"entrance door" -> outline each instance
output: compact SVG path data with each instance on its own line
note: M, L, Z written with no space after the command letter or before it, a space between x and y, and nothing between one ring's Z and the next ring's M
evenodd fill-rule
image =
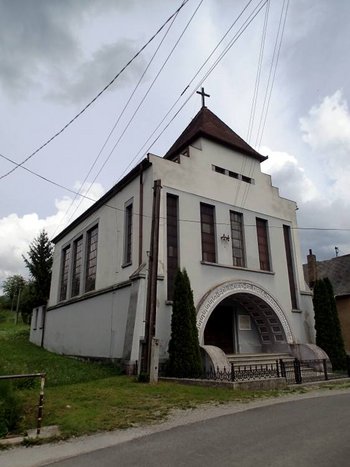
M234 322L234 314L233 307L231 306L218 305L214 312L211 314L204 331L204 341L205 345L212 345L220 348L227 354L231 354L236 352L235 347L235 340L234 335L235 331Z

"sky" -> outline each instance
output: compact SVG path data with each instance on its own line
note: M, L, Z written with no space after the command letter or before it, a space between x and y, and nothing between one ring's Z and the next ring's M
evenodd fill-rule
M20 164L72 120L125 66L180 6L182 1L149 0L145 2L129 0L0 0L0 253L0 283L13 273L28 276L22 256L43 228L53 237L111 187L148 152L163 156L200 108L201 102L196 90L203 86L210 97L206 102L208 108L269 159L261 165L262 170L272 176L273 185L279 187L280 195L297 201L302 262L311 248L319 260L333 258L337 245L340 255L350 254L350 159L350 87L349 36L350 3L346 0L235 0L189 0L178 13L100 96L58 136L19 167L8 160ZM91 200L73 195L79 191Z

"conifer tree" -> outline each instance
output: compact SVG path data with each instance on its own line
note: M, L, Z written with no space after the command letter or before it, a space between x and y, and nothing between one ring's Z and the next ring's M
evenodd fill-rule
M313 299L315 318L316 340L316 344L324 350L328 355L331 361L334 370L344 369L346 362L346 356L342 337L340 327L334 296L333 289L329 279L320 279L315 282Z
M330 307L330 313L332 317L333 329L333 356L332 365L335 370L340 369L346 369L346 355L344 343L338 313L334 296L334 292L332 284L329 278L325 278L324 281L327 291L329 299Z
M173 306L171 328L171 338L169 344L169 359L167 368L169 376L178 377L200 377L202 369L196 322L196 314L193 299L193 294L188 276L184 269L182 273L179 269L175 278L173 298Z
M51 278L51 271L53 259L53 248L51 243L45 230L42 230L30 245L28 253L28 259L23 256L25 264L28 269L33 280L35 299L35 306L45 305L49 297Z

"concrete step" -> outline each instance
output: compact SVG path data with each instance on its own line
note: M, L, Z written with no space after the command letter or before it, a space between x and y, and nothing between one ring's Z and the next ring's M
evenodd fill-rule
M250 354L244 353L246 354L231 354L227 355L228 360L236 365L242 366L247 365L266 365L275 364L277 360L284 359L282 360L288 362L294 360L294 357L287 353L254 353Z

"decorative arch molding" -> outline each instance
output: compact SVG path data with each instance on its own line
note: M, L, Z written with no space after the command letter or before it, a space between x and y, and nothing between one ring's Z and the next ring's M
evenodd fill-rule
M202 298L197 307L197 316L196 320L200 343L203 343L204 335L204 329L211 314L218 305L226 298L235 294L242 293L254 295L266 302L274 312L278 318L284 331L288 343L292 344L294 341L291 329L281 307L276 300L276 299L260 286L248 281L236 280L234 281L228 281L221 284L212 289Z

